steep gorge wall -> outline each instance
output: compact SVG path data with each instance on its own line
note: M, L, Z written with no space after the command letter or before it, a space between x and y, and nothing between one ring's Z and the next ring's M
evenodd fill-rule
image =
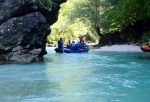
M25 63L41 61L43 60L43 56L47 53L45 47L48 34L50 34L51 31L50 26L56 22L58 18L58 13L60 8L60 4L65 2L68 0L51 0L51 1L56 4L49 8L40 3L39 4L39 0L0 0L0 61L3 62L12 62Z

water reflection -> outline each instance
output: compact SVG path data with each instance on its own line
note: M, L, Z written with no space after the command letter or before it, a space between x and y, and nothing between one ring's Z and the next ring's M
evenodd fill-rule
M83 67L85 66L83 65L87 63L82 63L82 65L78 66L76 66L80 63L73 61L77 59L75 59L72 57L69 61L61 60L63 62L61 62L56 65L55 65L52 63L47 63L47 67L46 72L49 82L49 84L54 84L53 90L53 94L55 94L57 96L62 98L61 102L75 102L79 101L80 102L84 102L84 100L81 94L84 94L85 88L87 88L89 87L86 81L87 74L88 75L92 73L92 69L91 71L90 68ZM67 59L66 56L62 56L61 58L63 59ZM78 54L76 55L72 55L75 57L79 57ZM59 96L58 94L59 92ZM60 56L59 57L60 59ZM57 61L57 58L56 59Z

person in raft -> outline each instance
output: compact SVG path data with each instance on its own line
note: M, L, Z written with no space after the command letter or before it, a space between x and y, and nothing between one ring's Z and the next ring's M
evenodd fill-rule
M70 38L67 43L67 46L65 47L70 48L71 42Z
M72 41L71 39L70 49L72 50L76 50L76 46L75 45L77 44L77 40L73 39Z
M84 43L84 37L83 36L79 36L81 37L77 37L79 38L79 42L82 43Z
M58 47L59 49L63 49L64 48L63 45L63 39L61 37L59 41L58 39Z
M80 48L84 49L85 47L85 41L83 36L81 34L81 36L77 38L79 38L79 42L81 45L80 44L81 47Z

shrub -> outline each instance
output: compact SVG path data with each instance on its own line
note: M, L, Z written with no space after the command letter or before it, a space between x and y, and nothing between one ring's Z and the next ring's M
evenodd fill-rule
M148 33L144 33L142 37L142 43L148 43L150 39L150 32L146 32Z

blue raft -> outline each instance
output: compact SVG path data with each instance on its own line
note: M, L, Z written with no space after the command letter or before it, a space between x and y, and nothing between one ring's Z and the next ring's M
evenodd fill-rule
M84 45L84 47L79 46L79 44L75 44L77 45L73 48L72 47L68 48L61 49L57 48L53 49L58 53L65 53L63 52L68 53L81 53L88 52L89 51L89 47L86 45Z
M88 46L87 48L82 49L78 49L74 50L66 48L65 47L64 52L69 53L79 53L88 52L89 50Z
M82 49L78 49L74 50L67 48L62 49L56 48L55 47L55 51L58 53L64 53L62 52L69 53L79 53L88 52L90 50L88 48Z
M63 53L64 51L64 49L57 48L53 49L58 53Z

